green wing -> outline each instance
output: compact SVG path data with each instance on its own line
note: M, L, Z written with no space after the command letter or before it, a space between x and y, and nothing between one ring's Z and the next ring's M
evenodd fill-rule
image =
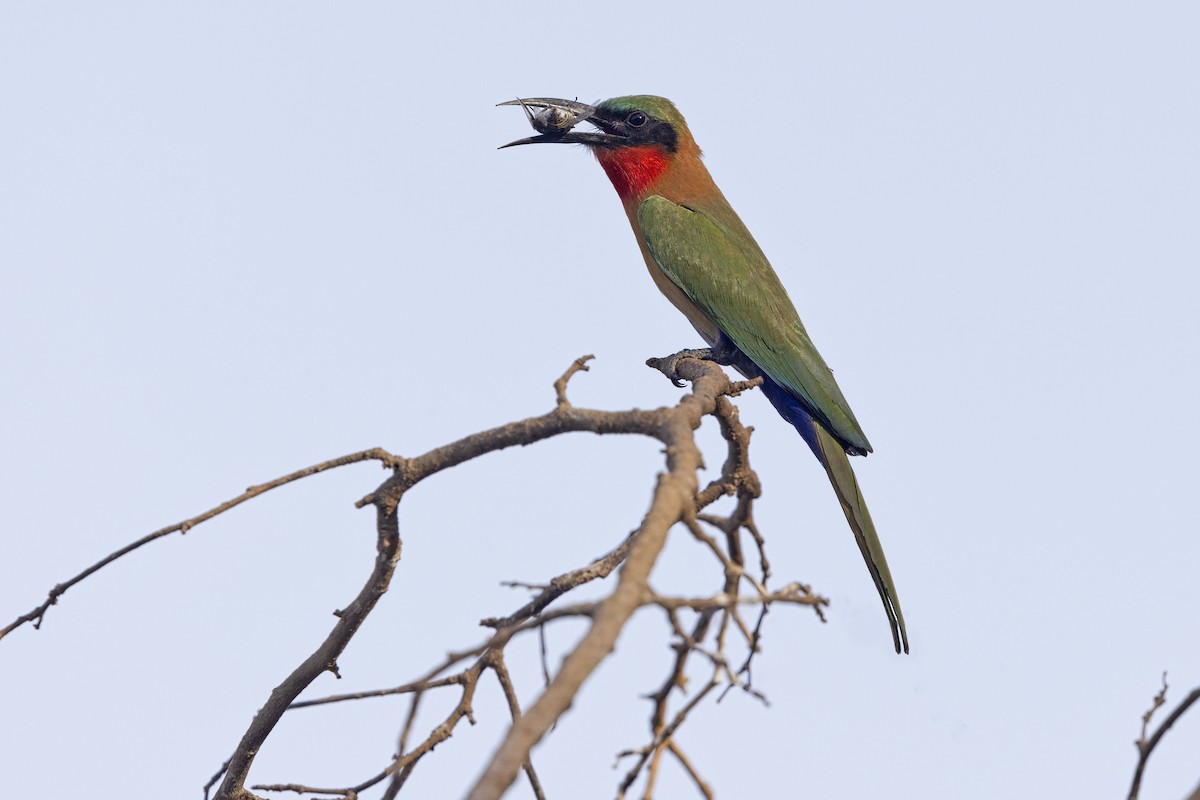
M704 312L739 349L774 380L792 392L821 423L846 447L870 453L871 447L829 369L814 346L777 275L745 229L732 232L704 214L655 195L646 199L638 209L638 220L650 252L660 269Z

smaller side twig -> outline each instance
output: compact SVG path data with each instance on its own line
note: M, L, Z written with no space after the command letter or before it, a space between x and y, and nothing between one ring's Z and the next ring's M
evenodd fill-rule
M288 706L289 710L347 701L401 694L410 694L450 685L460 684L464 681L463 673L436 680L421 680L392 688L328 696L311 700L293 702Z
M1162 688L1156 695L1153 700L1151 707L1143 714L1141 734L1135 745L1141 750L1145 748L1147 740L1147 733L1150 722L1155 712L1165 704L1167 690L1168 692L1167 672L1164 671L1162 677Z
M203 787L204 793L204 800L208 800L211 789L221 778L227 769L230 762L227 759L216 772Z
M380 448L372 448L325 461L296 471L267 482L249 487L241 494L198 515L155 531L115 551L65 582L57 584L49 591L46 601L0 630L0 640L17 628L27 623L33 623L33 629L39 629L49 608L57 603L59 598L71 588L105 566L153 541L176 532L185 534L192 528L251 499L281 486L309 476L343 466L369 460L380 460L387 466L397 466L402 460Z
M587 362L594 359L594 355L589 354L579 357L571 364L563 375L555 381L553 385L556 395L556 406L559 408L571 408L571 405L567 398L566 393L567 384L576 373L582 371L590 371Z
M667 744L668 749L676 758L682 767L696 785L698 789L707 800L714 800L715 796L710 786L702 778L675 741L671 740Z
M269 785L254 785L253 789L264 791L283 792L292 792L300 794L318 794L344 797L348 800L357 800L358 794L354 789L346 788L327 788L313 787L297 784L271 784Z
M521 715L520 705L514 687L512 683L501 651L497 651L492 661L492 670L496 676L509 706L511 718L515 722ZM545 795L530 757L523 763L523 769L527 776L536 800L545 800ZM544 625L538 629L544 634ZM547 674L547 683L549 678Z
M1137 800L1144 769L1150 755L1164 735L1189 708L1200 699L1200 687L1196 688L1167 716L1159 727L1147 741L1145 737L1146 729L1152 715L1160 707L1165 704L1165 696L1167 689L1165 672L1163 678L1163 687L1156 696L1151 707L1143 717L1143 725L1142 736L1135 744L1139 752L1139 756L1129 794L1127 800Z
M593 580L605 578L625 560L634 542L634 536L631 532L620 545L585 567L569 571L553 578L548 585L537 587L542 590L529 602L508 616L501 618L486 618L480 621L480 625L498 630L513 626L538 614L559 597L577 587ZM535 587L531 584L523 584L513 581L506 585Z

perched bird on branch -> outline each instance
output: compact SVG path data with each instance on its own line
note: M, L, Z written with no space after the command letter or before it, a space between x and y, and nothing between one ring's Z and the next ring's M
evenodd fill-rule
M907 635L897 593L879 540L847 455L865 455L873 450L825 362L816 349L784 287L749 231L718 189L701 160L701 152L678 109L666 98L645 95L613 98L594 105L554 98L528 98L499 104L523 106L539 134L503 146L543 143L580 143L590 148L618 192L654 283L689 320L710 347L676 355L702 357L732 366L747 377L763 377L762 390L779 413L798 430L827 472L884 605L897 652L909 652ZM581 121L598 130L574 132ZM557 125L534 123L543 118L558 120ZM543 109L534 116L529 108Z

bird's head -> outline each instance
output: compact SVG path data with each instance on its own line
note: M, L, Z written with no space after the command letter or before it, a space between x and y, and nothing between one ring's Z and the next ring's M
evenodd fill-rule
M543 143L573 143L586 145L595 154L623 200L628 201L646 195L674 163L686 160L699 160L700 154L682 115L669 99L651 95L636 95L607 99L593 106L575 101L552 98L532 98L509 101L498 105L522 105L531 123L540 134L508 143L502 147ZM586 122L597 131L575 131L574 126Z

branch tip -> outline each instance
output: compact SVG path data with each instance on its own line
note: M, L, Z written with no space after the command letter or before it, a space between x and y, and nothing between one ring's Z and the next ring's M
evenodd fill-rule
M561 409L572 408L567 398L566 393L567 384L576 373L590 370L587 362L596 358L592 353L577 358L559 378L553 384L556 396L556 408Z
M727 394L731 397L739 396L744 392L759 387L763 384L764 380L762 375L749 380L737 381L731 383L730 388Z
M1127 800L1137 800L1145 767L1149 757L1164 735L1187 710L1200 699L1200 687L1195 688L1163 721L1149 739L1145 738L1146 728L1153 713L1164 704L1167 688L1166 673L1163 672L1163 687L1155 697L1151 707L1143 717L1143 730L1141 738L1135 744L1139 752L1139 756Z

